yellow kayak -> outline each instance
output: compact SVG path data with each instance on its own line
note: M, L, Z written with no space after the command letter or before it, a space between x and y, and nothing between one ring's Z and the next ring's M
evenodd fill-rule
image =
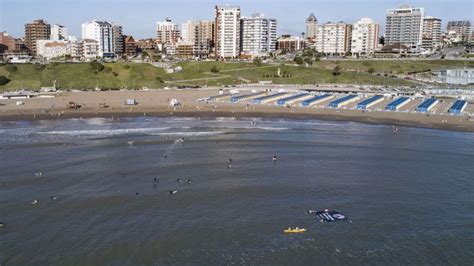
M306 232L306 229L302 228L295 227L297 228L289 228L284 230L284 233L301 233Z

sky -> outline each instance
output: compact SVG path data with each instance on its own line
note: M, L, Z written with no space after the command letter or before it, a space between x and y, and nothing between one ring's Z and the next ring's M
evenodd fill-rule
M124 34L132 35L136 38L155 38L156 21L162 21L168 17L178 24L190 20L214 19L214 5L219 4L231 4L240 5L242 16L249 16L255 13L262 13L269 17L278 19L278 34L287 34L300 35L305 29L305 21L311 12L315 14L319 23L331 21L343 21L349 23L353 23L363 17L370 17L380 24L383 32L386 9L398 7L403 4L425 8L425 15L440 17L443 21L443 30L449 20L469 20L474 23L474 0L328 0L226 0L222 2L205 0L0 0L0 31L6 31L14 37L22 37L24 33L24 24L40 18L44 19L51 24L60 24L67 27L70 35L81 37L81 24L94 19L111 21L123 26Z

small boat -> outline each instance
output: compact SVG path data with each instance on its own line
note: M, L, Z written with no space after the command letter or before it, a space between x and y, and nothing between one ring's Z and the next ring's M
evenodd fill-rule
M293 228L290 228L290 227L286 229L285 228L284 233L301 233L306 232L306 229L297 227Z

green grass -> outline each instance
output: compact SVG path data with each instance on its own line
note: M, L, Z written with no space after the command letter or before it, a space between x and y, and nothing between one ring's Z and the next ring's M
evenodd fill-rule
M445 60L416 60L410 61L406 60L402 61L394 60L367 60L347 61L343 61L320 61L315 63L312 67L327 69L332 69L338 65L342 68L341 69L346 71L363 72L367 72L369 68L373 68L377 73L398 74L405 74L416 71L424 71L429 70L434 71L452 67L474 67L474 61Z
M366 74L369 68L374 68L376 72L395 73L404 73L429 69L434 70L457 66L463 66L474 67L474 62L466 61L432 60L404 61L359 61L324 61L316 62L312 67L300 67L285 65L278 66L264 65L257 67L250 63L227 63L214 61L210 62L183 62L176 64L184 68L181 73L168 74L162 69L147 64L127 63L120 62L114 63L104 63L105 69L97 74L88 63L50 63L42 70L33 64L17 64L17 71L9 73L4 66L0 66L0 74L8 77L12 81L0 87L0 91L24 89L37 89L48 86L52 86L54 79L59 87L65 89L92 89L97 86L101 88L140 88L144 87L157 88L175 85L205 85L212 86L237 84L241 82L240 78L253 82L264 81L271 81L276 84L319 84L324 83L355 84L402 85L414 85L409 81ZM278 69L292 75L288 78L278 77L265 77L263 76L276 74ZM341 67L341 75L336 76L332 75L332 69L337 65ZM213 66L219 69L219 73L209 73Z

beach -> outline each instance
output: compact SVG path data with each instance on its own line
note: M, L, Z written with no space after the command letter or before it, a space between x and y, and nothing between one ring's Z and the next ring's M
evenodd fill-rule
M161 90L139 91L92 91L62 92L53 98L37 98L0 100L4 105L0 107L0 121L25 120L39 120L65 118L82 118L99 117L114 118L143 116L188 117L248 117L304 119L313 118L322 120L345 121L431 128L474 132L474 121L465 115L461 116L407 112L368 111L349 109L337 109L293 106L290 108L273 104L264 104L260 105L241 103L231 103L227 100L215 102L197 101L220 94L218 89L208 89L206 90ZM68 102L74 102L82 107L78 109L67 109ZM181 105L177 107L169 107L170 99L177 99ZM124 104L127 99L135 99L138 104L130 106ZM16 101L22 101L25 105L16 105ZM101 103L108 107L101 107Z

